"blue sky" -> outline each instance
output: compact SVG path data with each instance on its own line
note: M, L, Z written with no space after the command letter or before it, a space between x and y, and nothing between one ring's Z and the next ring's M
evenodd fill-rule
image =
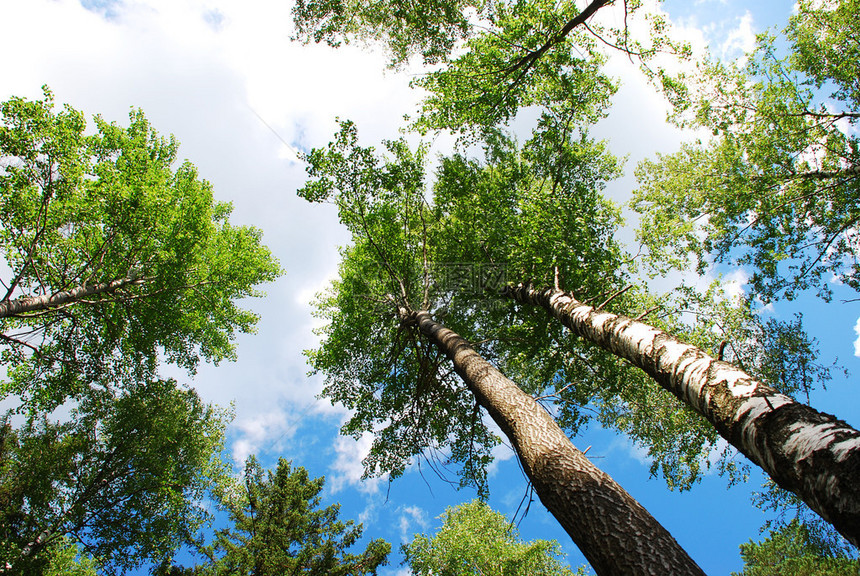
M322 380L308 376L302 350L316 345L309 302L335 275L338 247L348 239L329 207L311 206L294 196L304 180L304 170L293 151L326 144L335 129L335 117L353 119L368 143L396 135L403 115L413 110L420 95L409 89L410 72L384 72L384 55L352 48L335 51L319 46L302 47L289 42L289 1L267 0L0 0L0 48L5 56L0 82L0 97L39 97L41 84L50 84L58 101L123 123L131 106L142 108L159 131L174 134L182 145L180 155L191 160L214 186L218 198L234 202L234 221L260 227L288 274L267 288L268 297L250 304L262 317L258 334L239 339L239 361L201 369L192 383L208 401L235 406L236 417L230 431L229 448L237 461L254 452L268 466L281 455L327 479L326 502L341 502L344 517L364 521L368 537L384 537L398 547L415 533L434 529L445 507L473 499L471 490L457 491L425 466L388 485L384 480L360 481L360 460L367 447L367 439L358 442L336 435L346 412L316 399ZM647 462L627 440L594 428L573 441L582 449L592 446L588 454L660 520L709 574L726 574L741 567L737 545L757 536L765 516L751 505L748 494L763 482L756 473L746 485L727 489L725 479L712 475L685 494L670 493L661 479L649 479ZM752 34L784 22L793 9L790 2L669 1L662 7L690 39L724 57L735 57L751 46ZM685 136L663 123L666 107L631 67L623 61L612 63L624 83L611 116L594 131L609 140L615 154L628 156L628 174L643 157L674 150ZM860 303L840 304L838 295L833 304L805 300L773 311L783 320L802 309L811 334L819 339L824 362L836 358L855 375L860 367L853 351ZM502 448L490 484L490 505L512 517L527 493L524 477L510 451ZM852 379L837 377L824 392L814 393L811 404L860 426L860 414ZM524 537L558 539L575 567L585 561L535 497L519 526ZM634 183L629 176L614 183L608 192L619 201L627 200ZM396 553L387 574L403 572ZM168 368L164 371L188 382L188 378ZM726 276L743 279L736 271L725 269Z

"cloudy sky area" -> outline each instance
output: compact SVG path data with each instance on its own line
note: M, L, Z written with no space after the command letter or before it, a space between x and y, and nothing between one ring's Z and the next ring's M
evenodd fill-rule
M413 71L385 72L385 55L352 47L339 50L290 43L290 0L0 0L0 49L4 56L0 84L0 100L11 96L40 97L42 84L49 84L58 102L126 124L130 107L141 107L158 131L174 134L181 144L180 157L190 159L215 188L217 198L234 202L233 222L258 226L288 274L267 288L268 297L248 304L262 315L257 335L240 337L238 362L202 368L192 383L208 401L236 407L229 446L236 461L258 452L267 465L280 455L327 478L327 499L342 502L344 515L365 521L368 536L387 538L396 547L416 533L438 526L436 518L447 506L471 499L474 493L455 490L426 469L414 470L389 487L384 481L360 481L360 461L370 442L337 437L344 410L315 399L322 380L308 376L302 350L316 345L309 302L335 275L339 246L348 239L329 206L310 205L295 195L306 174L294 151L325 145L335 130L335 117L354 119L364 143L396 136L404 115L413 111L420 95L407 87ZM598 430L574 441L582 448L594 445L589 455L657 516L709 574L726 574L741 567L737 545L757 535L763 516L750 508L747 489L726 490L724 480L711 477L689 494L669 494L661 480L648 480L647 464L626 440ZM668 1L662 7L691 40L731 59L751 48L755 33L784 22L791 10L790 2ZM645 156L674 150L682 136L664 124L665 106L623 58L612 65L624 83L611 116L596 129L618 156L629 155L628 172ZM525 493L525 481L509 450L503 449L491 483L491 505L512 517ZM852 359L856 309L843 305L844 326L828 327L825 320L834 310L812 302L813 315L819 320L824 360ZM559 539L574 566L584 560L536 499L520 528L526 536ZM823 407L860 426L858 412L845 414L844 400L851 387L837 380L820 399ZM617 200L626 200L634 184L628 175L609 190ZM725 271L741 286L745 277L743 271ZM402 571L396 554L389 573ZM762 480L754 476L749 485L755 489Z

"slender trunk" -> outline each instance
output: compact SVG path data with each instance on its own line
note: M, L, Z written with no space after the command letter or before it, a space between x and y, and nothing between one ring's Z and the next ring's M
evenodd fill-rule
M8 317L22 314L55 308L96 295L115 292L124 287L141 283L141 279L135 275L96 284L79 286L49 295L33 296L24 297L0 303L0 318Z
M452 361L458 374L511 441L541 501L565 529L600 576L647 575L704 575L702 571L662 526L637 502L608 476L597 468L576 448L550 415L530 396L474 351L464 339L433 320L428 312L420 311L410 316L422 333L433 341Z
M570 294L557 289L537 290L530 286L520 285L507 291L507 295L521 302L542 306L574 333L629 361L654 378L658 383L707 419L726 440L767 472L778 485L795 493L853 544L860 547L860 433L845 422L800 403L753 378L732 364L714 359L696 347L685 344L659 329L623 316L597 310L578 301Z
M22 559L26 558L30 556L34 556L40 552L48 540L51 536L53 532L51 528L46 528L39 533L35 539L24 546L20 554Z

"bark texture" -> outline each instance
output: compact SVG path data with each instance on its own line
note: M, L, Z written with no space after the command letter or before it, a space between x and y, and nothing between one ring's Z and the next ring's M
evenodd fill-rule
M600 576L651 575L704 575L702 571L667 531L637 502L606 474L593 465L571 442L552 417L531 397L473 350L463 338L433 320L428 312L420 311L407 317L451 359L458 374L511 441L541 501L565 529Z
M542 306L574 333L629 361L649 374L662 386L706 418L726 440L767 472L778 485L795 493L853 544L860 547L860 433L845 422L800 403L753 378L732 364L713 358L698 348L681 342L663 331L626 317L595 309L578 301L570 294L557 289L536 289L532 286L520 285L508 290L508 295L521 302Z
M136 276L130 276L111 281L90 285L77 286L68 290L45 295L24 297L0 303L0 318L2 318L49 309L56 308L100 294L112 293L126 286L139 284L143 281Z

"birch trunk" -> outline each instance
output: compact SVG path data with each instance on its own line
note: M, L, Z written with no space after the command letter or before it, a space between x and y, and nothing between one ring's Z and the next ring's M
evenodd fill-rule
M141 279L136 276L130 276L92 285L79 286L63 291L48 295L22 297L17 299L0 303L0 318L7 317L60 307L96 295L115 292L124 287L141 283Z
M433 320L428 312L420 311L404 318L412 322L448 356L469 388L510 440L541 501L565 529L600 576L652 575L701 575L705 574L660 524L649 513L606 474L597 468L575 447L549 414L531 397L473 350L463 338Z
M714 359L696 347L683 343L661 330L626 317L595 309L576 300L571 294L553 288L538 290L530 286L520 285L507 291L507 295L521 302L541 306L573 332L642 369L666 389L707 419L727 441L767 472L778 485L797 494L802 500L831 524L854 545L860 547L860 433L845 422L800 403L753 378L732 364Z

